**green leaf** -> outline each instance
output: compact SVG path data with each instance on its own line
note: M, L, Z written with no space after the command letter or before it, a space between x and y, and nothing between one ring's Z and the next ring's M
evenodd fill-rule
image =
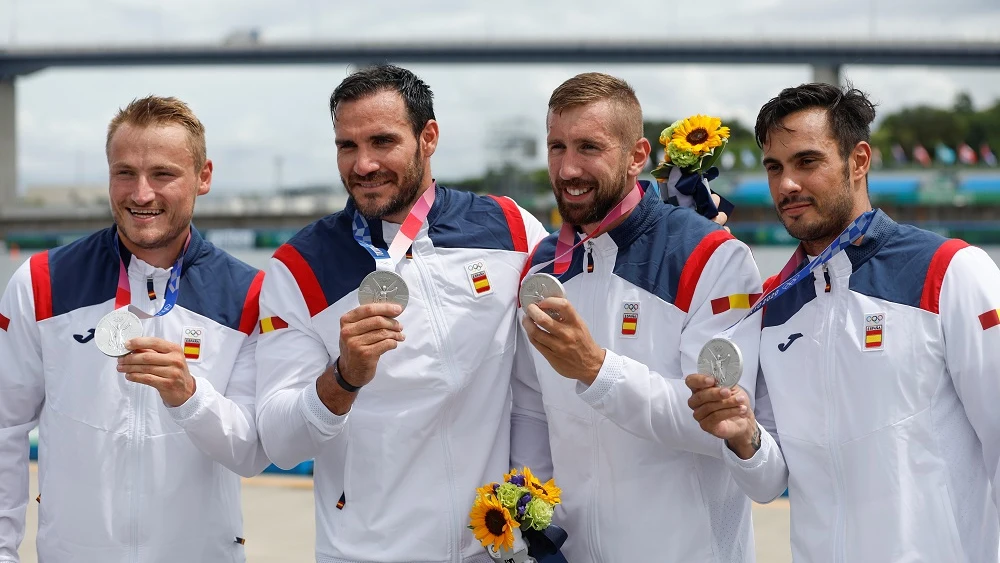
M703 157L702 163L698 168L698 172L702 172L706 171L717 163L721 157L728 143L728 139L724 140L720 146L715 148L712 153Z

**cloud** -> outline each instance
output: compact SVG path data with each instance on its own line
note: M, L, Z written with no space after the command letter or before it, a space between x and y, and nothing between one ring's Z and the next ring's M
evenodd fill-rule
M825 38L882 40L924 38L997 40L1000 16L993 0L953 0L945 5L931 1L844 0L836 3L809 3L796 0L729 0L705 4L646 0L624 3L514 0L487 4L452 1L392 2L369 6L347 1L295 0L179 0L151 5L147 0L0 0L0 44L13 38L18 45L71 45L217 43L235 30L259 28L265 42L347 41L542 40L560 41L753 38L768 41ZM215 190L271 190L278 178L283 185L339 183L327 101L330 91L349 72L346 66L176 67L104 69L51 69L17 80L20 184L107 180L103 150L106 125L118 107L147 94L175 95L189 102L207 126L209 155L216 163ZM546 101L553 88L573 74L596 69L623 77L634 85L648 118L671 119L697 112L716 114L752 125L760 105L784 87L811 80L811 71L806 65L412 65L431 86L443 135L433 165L438 178L455 179L478 175L495 156L490 146L498 128L511 121L543 140ZM882 114L910 104L950 105L956 93L967 90L980 107L1000 97L1000 73L992 69L847 66L844 73L879 101Z

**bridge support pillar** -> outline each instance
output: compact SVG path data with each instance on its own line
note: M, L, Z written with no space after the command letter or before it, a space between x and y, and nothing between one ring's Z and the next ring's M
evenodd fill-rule
M0 78L0 210L11 207L16 197L17 187L16 113L15 82L14 76Z
M841 79L840 72L841 68L839 64L812 64L813 76L813 81L819 83L824 83L837 86L841 85Z

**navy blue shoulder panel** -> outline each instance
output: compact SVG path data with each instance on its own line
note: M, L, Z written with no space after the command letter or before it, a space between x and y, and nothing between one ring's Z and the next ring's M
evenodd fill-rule
M816 291L812 276L808 276L766 305L763 310L762 328L782 325L794 316L805 305L816 298ZM802 263L803 267L807 262Z
M248 265L216 247L210 242L203 239L196 229L192 228L191 241L185 256L177 305L208 318L219 324L235 330L239 330L247 295L258 270Z
M116 293L120 269L118 255L115 249L114 228L106 228L64 246L55 248L49 251L49 264L52 293L52 315L58 316L81 308L99 304L114 298Z
M558 231L549 235L538 244L531 258L531 267L554 260L556 247L559 235ZM566 272L559 276L557 276L560 281L564 283L583 272L583 260L585 252L585 246L581 245L574 249L571 262ZM552 263L537 271L543 273L554 274L554 263Z
M919 308L925 279L932 259L935 253L947 239L935 233L904 224L896 224L894 232L885 232L885 240L879 249L865 261L854 265L855 270L850 277L850 289L855 292L875 298Z
M503 250L514 251L515 247L510 229L502 209L496 201L488 197L438 186L435 196L435 202L428 218L428 235L436 248L461 248Z
M357 289L365 276L375 270L375 259L355 241L353 234L353 212L351 207L324 217L305 227L287 242L303 257L315 276L323 292L328 305L335 303L351 292ZM381 221L370 221L370 225L373 245L383 248L387 247L382 239Z
M691 210L664 203L657 198L653 190L648 190L640 204L629 218L610 233L619 247L614 274L669 303L673 304L677 295L680 278L685 265L695 249L705 236L722 228Z

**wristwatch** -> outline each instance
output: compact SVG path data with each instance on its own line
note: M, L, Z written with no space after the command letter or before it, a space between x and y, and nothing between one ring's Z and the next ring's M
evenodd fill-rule
M334 376L337 383L347 392L354 393L360 390L362 386L356 386L351 384L344 379L339 368L339 363L340 357L338 357L336 361L332 364Z

